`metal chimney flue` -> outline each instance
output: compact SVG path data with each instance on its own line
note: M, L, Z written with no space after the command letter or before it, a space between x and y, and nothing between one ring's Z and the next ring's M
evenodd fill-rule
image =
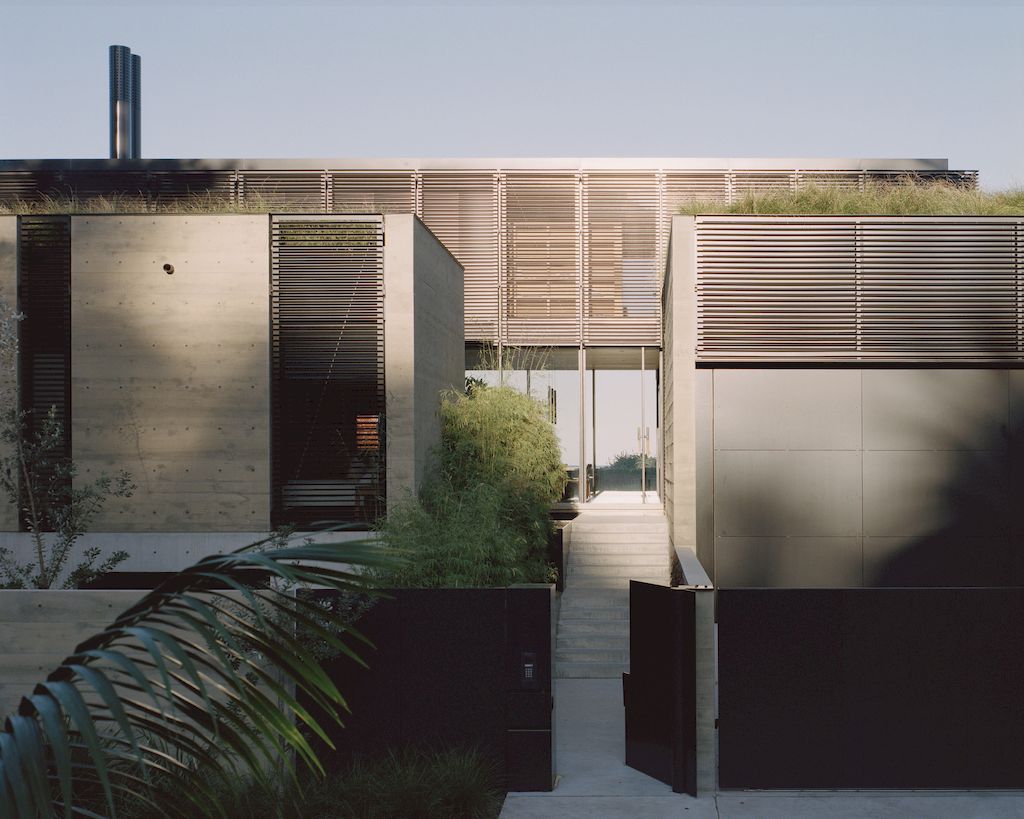
M135 159L141 157L141 58L137 55L133 55L127 46L112 45L109 49L109 72L110 88L109 93L110 115L110 159Z

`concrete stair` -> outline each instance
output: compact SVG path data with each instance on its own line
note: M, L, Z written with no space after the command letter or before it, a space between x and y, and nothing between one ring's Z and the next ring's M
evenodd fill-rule
M584 511L571 525L565 587L561 600L555 648L555 671L558 678L616 678L629 668L629 628L628 587L630 579L668 585L670 574L670 565L667 521L660 509L629 512Z

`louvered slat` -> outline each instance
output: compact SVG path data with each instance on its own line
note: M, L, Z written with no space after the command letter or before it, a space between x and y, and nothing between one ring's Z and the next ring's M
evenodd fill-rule
M274 468L275 524L307 525L327 520L372 522L383 510L385 453L381 444L384 407L383 270L383 220L378 217L274 217L272 224L272 332L274 379Z
M584 183L584 337L585 343L599 345L660 345L660 254L659 183L655 174L608 174L585 174Z
M398 171L375 171L361 172L332 170L329 177L331 206L333 213L416 213L416 178L412 172Z
M21 409L25 412L28 429L35 432L52 408L62 429L62 447L56 457L68 460L71 456L71 395L70 382L71 306L70 287L71 247L70 218L65 216L21 216L19 220L19 264L18 303L24 318L19 324Z
M244 202L257 201L275 209L296 209L321 212L327 210L327 186L325 172L307 171L254 172L249 171L239 177L239 199Z
M502 318L504 340L511 344L578 344L581 332L580 297L581 281L579 237L580 225L578 178L575 174L516 172L505 177L504 270Z
M429 172L421 176L421 210L423 221L464 267L465 337L467 341L494 341L498 338L499 277L498 264L498 175L493 174Z
M1022 266L1020 237L1024 221L1007 218L765 217L697 217L698 356L701 361L755 360L886 361L997 361L1024 357L1022 314Z

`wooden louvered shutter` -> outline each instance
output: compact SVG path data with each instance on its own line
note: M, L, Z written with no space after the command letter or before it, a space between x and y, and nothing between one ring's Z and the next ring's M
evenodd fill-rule
M237 201L239 182L238 175L233 171L154 171L149 174L147 185L148 193L159 203L187 202L194 205L197 196L200 201L208 199L215 203Z
M393 172L381 171L331 171L328 180L329 185L328 196L331 211L338 213L416 213L416 176L410 171Z
M431 172L422 174L421 185L422 219L427 226L464 267L465 337L467 341L496 341L498 337L499 274L498 267L498 181L496 173L453 173Z
M653 174L608 174L586 174L583 191L584 215L584 339L587 344L660 346L660 282L661 252L658 178Z
M308 525L324 521L373 522L384 510L385 497L383 283L383 219L370 217L278 217L272 220L272 280L274 524Z
M682 204L694 201L715 201L725 203L729 201L729 182L725 173L718 171L671 171L666 173L664 178L665 194L664 204L667 215L670 217L679 213L679 209Z
M698 219L698 355L708 359L753 358L829 358L856 348L855 232L852 225L828 222L768 222L753 219Z
M508 173L505 179L504 276L502 331L506 342L512 344L578 344L580 332L580 222L579 185L575 173Z
M71 353L71 241L70 218L65 216L24 216L19 219L19 256L18 309L25 316L18 326L20 359L19 368L21 408L25 413L29 432L36 432L52 408L63 432L61 451L52 454L59 459L71 459L70 357Z
M996 358L1015 357L1018 351L1018 279L1015 225L1011 223L925 222L866 222L859 227L860 275L862 298L859 328L862 352L873 356L934 359L972 357Z
M239 174L238 189L239 200L244 203L254 204L259 203L271 209L291 209L311 211L326 211L327 176L324 172L309 170L304 171L279 171L269 172L247 171L243 174Z
M1011 218L915 217L698 217L697 226L698 358L704 361L750 360L785 361L994 362L1024 357L1024 221Z

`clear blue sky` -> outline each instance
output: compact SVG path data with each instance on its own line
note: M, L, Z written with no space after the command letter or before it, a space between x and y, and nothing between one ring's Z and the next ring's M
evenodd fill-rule
M979 169L986 188L1024 185L1024 0L978 3L924 0L872 4L822 0L779 5L733 2L535 3L318 3L137 2L132 4L0 1L0 158L107 156L107 45L129 45L143 60L144 157L612 156L947 156L954 167Z

